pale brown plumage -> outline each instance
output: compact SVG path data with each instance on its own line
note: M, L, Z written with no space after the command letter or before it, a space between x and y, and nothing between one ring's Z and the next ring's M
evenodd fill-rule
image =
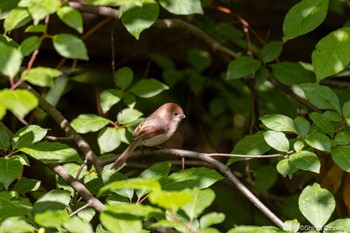
M112 166L113 169L118 169L131 155L135 148L140 145L149 146L156 146L161 144L169 139L173 135L182 119L186 118L182 109L179 105L172 103L166 103L161 106L155 111L150 115L136 127L133 133L133 140L129 146L125 150L117 159Z

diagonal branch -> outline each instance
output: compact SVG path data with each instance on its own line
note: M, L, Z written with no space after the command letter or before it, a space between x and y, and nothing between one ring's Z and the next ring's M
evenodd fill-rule
M69 174L61 165L55 164L46 164L46 166L47 166L51 169L57 174L69 185L86 201L89 207L92 207L99 212L103 211L104 207L103 203L102 203L90 193L88 189L81 183Z
M156 154L161 155L174 155L182 157L186 157L195 159L203 161L214 167L220 172L232 183L264 214L273 222L282 229L283 227L283 221L280 219L269 209L239 180L231 171L229 167L217 160L212 157L217 156L227 156L231 154L222 154L214 153L216 154L203 153L185 150L161 148L162 149L154 150L134 151L134 155L138 156L143 155L152 155ZM104 165L114 162L116 159L115 155L114 157L104 159L100 159L100 163ZM255 158L281 157L286 155L278 154L272 155L254 155ZM243 155L234 155L232 156L249 158L249 156ZM288 152L287 154L292 153Z
M49 103L38 93L31 87L28 84L24 83L22 85L27 89L33 93L38 99L40 108L42 109L50 115L67 135L73 138L73 140L79 148L83 154L86 160L92 163L96 170L97 174L101 177L102 177L102 168L101 164L100 164L97 156L92 150L89 145L75 130L70 124L66 118L53 106Z

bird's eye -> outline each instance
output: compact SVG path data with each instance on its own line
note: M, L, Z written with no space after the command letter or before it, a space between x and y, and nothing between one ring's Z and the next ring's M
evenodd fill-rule
M179 113L175 112L174 115L177 116L178 114Z

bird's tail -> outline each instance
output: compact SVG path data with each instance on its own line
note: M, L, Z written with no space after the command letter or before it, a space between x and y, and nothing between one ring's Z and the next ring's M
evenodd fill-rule
M139 144L139 140L136 140L132 142L125 150L117 159L112 166L113 167L111 168L116 170L122 166L127 159L131 156L133 152Z

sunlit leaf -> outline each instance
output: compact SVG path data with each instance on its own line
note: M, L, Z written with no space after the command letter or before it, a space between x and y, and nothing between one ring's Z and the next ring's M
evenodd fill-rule
M350 52L350 27L344 27L333 32L328 35L320 40L316 45L316 47L312 54L312 63L314 67L318 83L325 78L338 73L343 70L349 65L350 59L348 55Z
M54 78L58 77L58 76L62 75L62 72L56 69L45 67L37 67L32 69L28 71L30 72L26 72L22 74L25 78L25 80L33 84L38 86L45 87L53 86L54 84Z
M83 19L80 12L79 11L68 6L65 6L58 9L57 12L58 17L66 24L80 33L84 32L83 31Z
M35 108L38 106L38 100L36 96L29 91L27 90L17 89L12 91L7 89L2 89L4 90L0 90L0 101L1 105L5 107L11 111L13 113L20 118L22 118Z
M80 114L79 116L74 119L71 123L72 127L79 133L82 133L95 132L101 129L111 122L106 118L98 116L94 114Z
M165 90L167 90L170 88L169 87L157 80L152 78L150 79L143 79L136 83L130 90L133 94L142 98L149 98L157 95Z
M10 78L13 79L18 72L19 72L20 66L22 62L22 56L21 52L17 49L11 46L0 41L0 52L1 50L0 57L0 73L1 73Z
M198 13L199 14L203 14L203 10L201 5L201 1L199 0L159 0L160 5L170 12L176 15L185 15Z
M87 50L83 41L79 38L73 35L69 34L58 34L53 37L53 44L56 51L63 57L74 59L88 60Z
M81 161L81 160L76 150L64 144L57 142L41 142L30 146L21 148L20 150L25 153L38 160L45 163L60 163L73 162L77 162Z
M267 131L263 133L265 141L269 145L273 148L279 151L283 152L287 152L289 149L289 142L285 134L281 132L271 131Z
M3 26L4 26L5 32L8 32L25 25L29 22L30 22L31 18L28 11L26 9L20 8L16 8L11 11L10 12L6 18L5 18Z
M284 32L283 43L291 39L295 38L299 36L307 33L313 30L319 26L324 20L327 14L329 0L303 0L296 4L290 9L285 17L283 25L283 34Z
M18 5L20 7L26 7L30 13L34 21L34 24L38 24L40 20L44 19L47 16L54 13L58 10L61 5L61 4L60 0L21 0Z
M121 17L121 21L128 31L138 40L142 31L150 27L155 21L158 17L159 13L159 6L157 2L153 0L144 0L142 5L130 4L122 5L120 8Z
M299 208L302 213L308 220L311 223L317 228L321 228L328 221L332 214L335 208L335 201L333 195L327 189L321 188L319 184L315 183L315 184L307 186L300 195L299 200Z

